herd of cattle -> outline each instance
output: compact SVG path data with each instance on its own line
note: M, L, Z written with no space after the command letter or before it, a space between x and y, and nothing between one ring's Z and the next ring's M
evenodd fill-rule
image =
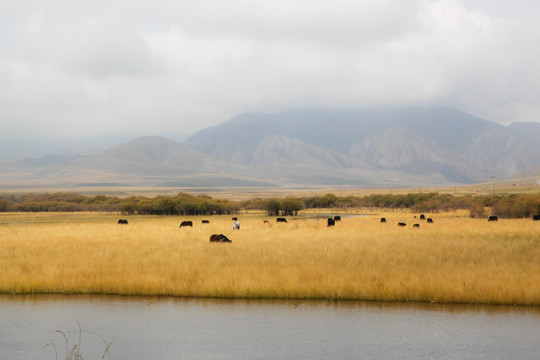
M210 236L210 242L221 242L219 243L228 242L233 242L223 234L214 234ZM337 215L336 216L327 218L327 227L335 226L336 222L341 220L341 216ZM232 217L233 225L233 230L240 230L240 223L237 217ZM193 227L193 222L188 220L186 221L182 221L179 226L180 228L185 227ZM419 215L419 220L424 220L428 223L433 223L433 218L426 218L424 214ZM498 221L498 217L493 215L488 217L488 222ZM288 223L286 219L287 218L279 217L276 220L276 222ZM125 219L119 219L117 224L128 224L128 221ZM534 221L540 221L540 214L532 216ZM400 228L406 226L406 223L402 222L398 222L397 224ZM387 219L383 217L380 219L380 223L387 223ZM420 223L414 223L412 227L418 228L420 227ZM211 222L208 220L202 220L201 223L204 224L208 224ZM263 219L264 223L269 223L269 220L264 220Z

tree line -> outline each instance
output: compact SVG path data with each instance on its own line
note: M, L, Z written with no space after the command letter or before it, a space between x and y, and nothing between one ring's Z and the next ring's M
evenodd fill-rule
M0 212L60 212L93 211L118 212L128 215L210 215L235 214L242 210L262 210L270 216L293 216L303 209L345 208L367 208L408 209L419 212L434 212L464 209L469 210L472 217L485 217L491 213L504 218L519 218L530 217L535 214L540 214L540 194L485 195L479 196L463 195L457 196L435 193L383 194L375 194L364 196L337 196L333 193L319 196L275 198L257 198L240 201L214 199L206 195L190 195L182 192L174 196L158 196L151 198L140 196L119 197L102 195L88 196L79 194L58 192L54 193L10 195L0 195Z

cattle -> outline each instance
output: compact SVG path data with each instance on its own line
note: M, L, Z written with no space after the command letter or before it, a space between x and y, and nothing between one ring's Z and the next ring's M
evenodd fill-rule
M380 223L386 223L387 222L386 218L382 217L380 220Z
M540 214L535 214L537 215L533 215L533 221L535 221L540 220Z
M209 220L202 220L201 223L205 224L209 224L210 223Z
M490 216L489 215L488 221L498 221L498 217L496 216L492 216L494 215Z
M427 220L427 223L433 223L433 222L432 218L427 218L426 222Z
M128 224L128 221L124 219L119 219L118 222L118 224Z
M191 221L182 221L180 225L179 224L180 229L182 227L193 227L193 222Z
M337 215L332 218L336 221L340 221L341 220L341 216Z
M406 223L400 222L399 221L398 226L402 227L406 226Z
M424 214L421 214L419 218L421 220L425 220L426 219Z
M224 235L222 234L214 234L210 236L210 242L220 242L218 243L229 242L227 243L233 242Z
M287 223L287 222L286 218L281 217L277 217L279 218L276 218L276 222L283 222Z
M267 220L263 220L264 223L269 223L269 221Z
M239 221L235 221L233 224L233 230L240 230L240 223Z
M420 224L416 223L414 224L413 225L414 228L419 228L420 226Z
M232 220L232 221L236 221L239 219L237 217L233 217Z
M327 221L327 226L334 226L335 224L335 219L331 218L328 218Z

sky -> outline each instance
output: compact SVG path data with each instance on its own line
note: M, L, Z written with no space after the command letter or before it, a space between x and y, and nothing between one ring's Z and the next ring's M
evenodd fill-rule
M540 121L540 3L536 0L495 1L491 0L271 0L98 0L88 1L56 0L16 1L0 0L0 139L37 136L79 138L110 134L191 134L200 129L221 123L244 111L275 112L296 108L356 108L376 106L449 106L504 125L517 121Z

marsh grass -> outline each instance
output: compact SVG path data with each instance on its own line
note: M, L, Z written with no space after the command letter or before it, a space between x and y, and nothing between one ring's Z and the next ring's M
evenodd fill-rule
M497 223L468 218L460 213L436 214L432 225L416 219L409 212L389 212L360 217L345 217L333 227L327 227L325 218L300 218L285 224L273 222L264 225L262 215L240 215L241 230L233 232L230 216L208 217L210 224L201 224L201 218L192 217L194 228L178 228L181 217L128 217L129 225L116 225L117 216L102 214L98 215L48 214L36 221L25 221L24 216L13 214L0 215L0 293L33 293L159 295L196 297L258 298L302 298L348 300L425 301L459 303L511 304L540 305L540 224L527 220L501 220ZM221 232L232 240L231 244L209 244L209 235ZM381 216L387 217L388 224L378 223ZM407 222L406 228L396 227L397 222ZM413 222L420 223L420 228L412 228Z
M83 331L81 325L77 320L78 329L78 333L77 342L70 344L69 338L65 332L60 330L54 330L50 332L54 334L60 335L65 343L65 360L84 360L81 350L82 346L83 333L92 335L98 338L103 342L104 350L101 356L102 360L106 358L110 359L110 348L114 339L108 342L106 341L104 337L94 332ZM55 342L50 343L46 344L42 347L45 348L50 347L54 349L55 355L56 360L60 359L59 358L59 352Z

